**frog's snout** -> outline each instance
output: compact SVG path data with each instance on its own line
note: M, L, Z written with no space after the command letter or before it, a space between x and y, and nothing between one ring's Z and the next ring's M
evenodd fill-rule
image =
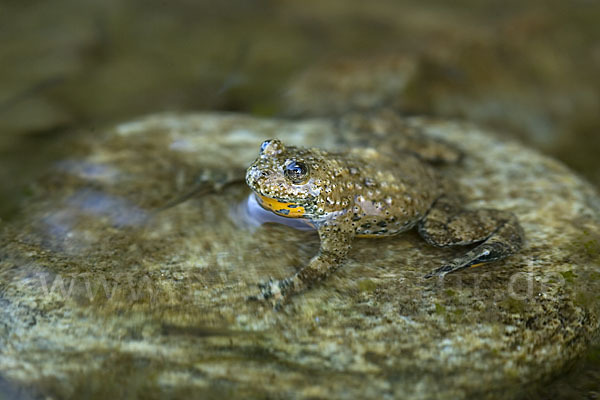
M253 165L248 168L246 174L246 183L253 189L258 188L264 180L268 179L269 173L263 170L260 170L257 166Z
M259 178L263 177L262 178L266 177L267 174L265 172L261 171L254 165L248 168L246 174L246 180L249 181L256 182Z

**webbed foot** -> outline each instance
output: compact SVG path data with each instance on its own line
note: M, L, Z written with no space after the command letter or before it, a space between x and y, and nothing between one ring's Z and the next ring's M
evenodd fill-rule
M455 200L445 197L440 197L436 202L427 215L418 225L418 230L421 236L429 243L438 247L443 247L479 244L465 254L456 258L439 268L426 274L425 278L436 276L442 277L448 274L470 267L474 267L491 262L501 260L520 251L524 241L524 234L516 216L509 212L489 209L471 210L466 210Z
M506 240L506 237L498 236L492 236L483 243L473 249L464 255L453 260L447 264L428 273L423 277L426 279L436 276L443 277L448 274L464 269L477 267L491 262L501 260L513 254L520 249L522 242L522 234L519 226L516 232L511 232L517 236L511 235L508 237L512 240Z
M435 276L443 277L449 273L453 272L456 270L454 266L450 265L445 265L443 266L431 271L424 276L425 280L431 278Z

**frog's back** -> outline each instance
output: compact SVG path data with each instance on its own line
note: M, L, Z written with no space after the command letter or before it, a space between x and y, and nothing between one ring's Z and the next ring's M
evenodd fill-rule
M353 226L357 235L362 236L383 236L396 234L410 229L424 216L441 192L439 180L434 170L416 157L409 153L399 153L392 155L384 154L371 149L352 150L351 155L359 166L355 172L352 183L354 196L351 200L351 217Z

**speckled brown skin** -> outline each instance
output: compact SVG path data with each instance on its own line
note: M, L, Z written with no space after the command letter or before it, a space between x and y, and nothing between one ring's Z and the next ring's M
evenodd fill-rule
M285 145L278 140L268 140L262 144L259 156L247 170L246 181L263 207L279 215L309 219L317 229L321 242L319 253L307 265L294 275L279 281L272 280L260 285L261 294L252 299L273 301L277 305L292 293L300 291L325 278L342 264L355 237L368 236L394 235L417 226L419 232L428 243L441 247L482 243L463 256L455 259L425 276L443 275L471 266L507 257L520 249L524 236L515 216L507 212L495 210L464 210L453 197L445 194L444 186L433 168L411 152L396 152L392 155L370 148L356 149L341 153L333 153L318 149L305 149Z

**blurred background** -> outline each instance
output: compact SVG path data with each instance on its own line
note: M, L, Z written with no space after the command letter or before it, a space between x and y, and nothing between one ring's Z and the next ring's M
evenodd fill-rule
M18 210L20 201L27 196L27 182L42 174L53 161L70 152L65 140L85 134L93 135L114 123L150 113L166 111L224 110L269 117L331 116L351 108L393 107L407 115L421 114L470 120L495 129L499 134L515 138L561 160L598 187L600 183L600 0L457 0L453 1L381 0L371 2L343 0L231 0L227 1L101 0L0 0L0 220L10 220ZM548 396L597 393L600 379L600 349L596 348L560 384L548 388Z
M1 0L0 11L0 218L7 220L17 211L20 198L27 195L26 183L69 148L62 146L65 137L87 132L91 134L111 124L144 114L165 111L217 110L238 111L263 116L331 115L351 106L370 107L385 103L408 115L422 114L471 120L496 129L500 134L513 136L561 160L596 185L600 184L600 12L600 2L593 0L502 0L414 1L381 0L374 2L338 0L232 0L220 2L200 0L165 1L71 0L36 1Z

